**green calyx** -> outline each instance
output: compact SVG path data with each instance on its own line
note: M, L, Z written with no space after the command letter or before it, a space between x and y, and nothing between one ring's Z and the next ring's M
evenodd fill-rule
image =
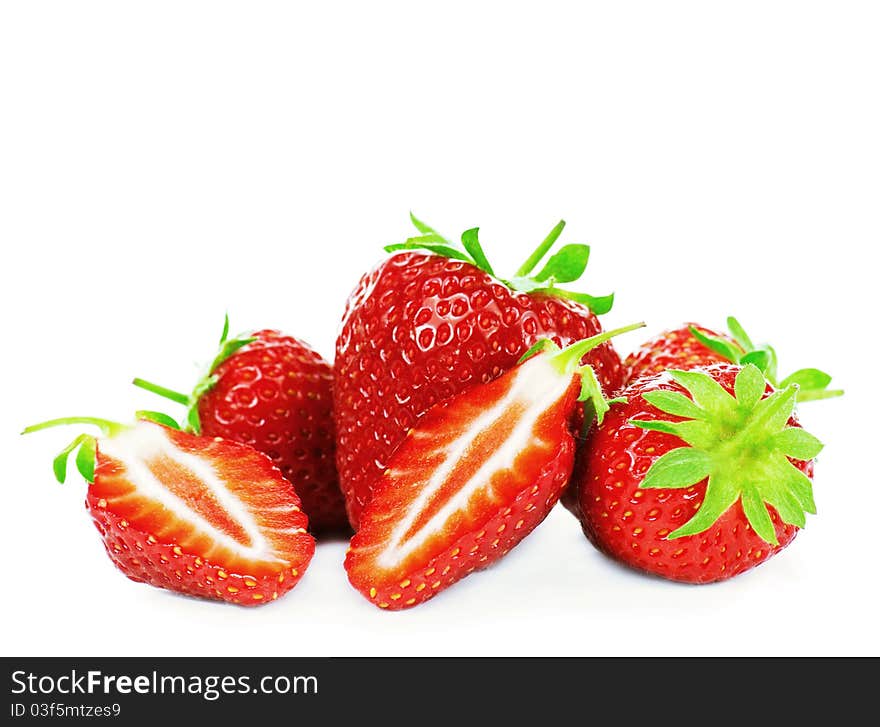
M579 375L581 384L581 390L578 400L587 403L585 415L585 421L590 421L593 415L601 425L605 414L613 403L626 401L621 398L607 400L591 365L581 363L582 358L591 350L619 335L644 327L646 323L640 322L599 334L576 342L563 349L549 339L542 339L538 341L523 354L518 363L521 363L539 353L546 353L549 361L563 376Z
M770 383L776 388L785 388L795 383L798 387L797 398L798 402L830 398L843 395L843 390L828 389L832 376L818 369L812 368L800 369L779 381L777 371L777 356L773 347L768 344L756 346L737 319L731 316L726 321L734 342L704 333L694 326L690 326L690 333L705 346L733 363L742 365L752 364L759 368Z
M66 481L68 461L71 454L76 451L75 463L80 474L89 482L94 482L97 441L95 436L83 433L79 435L64 448L53 460L53 471L58 482L62 484ZM75 416L53 419L26 427L20 434L27 434L51 428L76 424L92 426L96 427L104 437L114 437L132 426L103 418ZM149 420L176 429L181 429L174 419L164 413L145 410L136 411L136 419Z
M643 398L659 410L686 419L680 422L631 420L630 423L643 429L669 433L683 440L687 445L667 452L654 462L640 484L641 488L688 488L708 478L704 500L696 514L685 524L668 535L669 539L698 534L710 528L720 516L739 500L750 525L763 540L772 545L779 544L767 505L773 505L784 523L804 528L807 513L816 513L811 480L791 463L790 458L806 461L816 456L823 446L814 436L800 428L787 426L797 399L798 387L794 382L764 398L766 382L762 370L748 362L737 375L733 396L708 374L698 371L670 371L673 380L690 392L691 398L680 392L660 390L643 394Z
M532 273L551 249L561 235L565 222L561 220L521 266L512 278L499 280L513 290L528 293L542 293L572 300L588 306L593 313L600 315L608 312L613 306L614 295L594 296L561 288L557 285L574 282L582 276L589 260L590 246L581 244L563 245L536 273ZM478 237L479 228L472 228L462 233L460 243L449 240L410 213L410 217L419 234L402 242L385 246L385 251L392 252L403 250L427 250L436 254L470 263L492 276L497 277L484 252Z
M198 404L202 395L209 391L216 385L218 378L215 371L223 362L240 349L256 340L254 337L240 336L229 338L229 319L226 313L217 354L208 369L205 375L200 378L190 394L179 392L140 378L134 378L132 384L187 407L186 423L189 430L197 434L201 434L201 425L198 412Z

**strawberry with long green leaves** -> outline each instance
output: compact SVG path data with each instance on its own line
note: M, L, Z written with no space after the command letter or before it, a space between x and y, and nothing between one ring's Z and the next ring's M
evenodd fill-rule
M228 316L225 320L218 351L207 371L188 395L138 378L133 381L136 385L187 407L186 423L189 431L228 439L248 444L269 457L296 489L314 533L345 530L348 524L335 466L335 429L332 414L332 367L303 341L274 330L260 330L230 338Z
M495 563L541 523L556 502L570 475L575 448L570 424L578 401L586 401L600 421L609 408L592 367L580 363L584 355L616 335L644 325L638 324L580 341L563 350L548 340L537 343L525 356L526 360L503 375L439 403L426 412L393 455L373 497L361 514L360 528L352 540L345 563L351 583L378 608L394 610L411 607L424 602L472 572Z
M631 567L674 580L700 584L727 579L766 561L790 543L815 507L812 488L813 460L823 445L800 427L793 413L799 389L795 382L778 389L769 384L758 366L723 363L692 370L676 370L635 380L619 394L623 400L613 404L602 425L592 431L571 480L576 483L580 513L585 534L599 549Z
M175 420L157 412L138 412L138 420L130 425L93 417L71 417L48 421L26 428L23 434L59 426L80 425L98 429L99 435L79 434L54 460L53 467L57 481L65 483L69 458L74 451L77 469L88 483L86 505L113 564L130 579L188 595L246 606L264 605L289 591L299 582L314 553L314 541L307 531L308 521L292 486L267 457L246 445L216 437L206 437L180 431Z
M356 530L362 511L392 456L409 431L430 407L480 383L487 383L514 367L522 355L540 339L549 338L562 347L602 332L597 315L609 311L614 296L577 293L564 286L580 278L586 268L591 248L585 245L565 244L545 261L562 233L564 222L559 222L512 276L503 277L494 270L482 248L477 227L463 232L460 242L448 239L412 216L418 235L385 249L393 254L362 279L348 301L337 343L334 373L334 411L338 434L336 462L350 520ZM605 392L617 390L623 381L621 360L608 341L587 353L583 362L590 364Z
M741 365L752 364L759 368L774 387L784 388L792 384L798 384L798 401L802 402L839 396L843 394L842 390L830 389L831 376L823 371L813 368L802 368L780 379L777 370L777 356L774 348L768 344L756 345L737 319L731 316L727 318L729 334L722 334L695 324L687 324L677 329L666 331L645 344L625 361L627 381L633 381L641 376L659 373L671 369L691 369L716 363L725 362Z

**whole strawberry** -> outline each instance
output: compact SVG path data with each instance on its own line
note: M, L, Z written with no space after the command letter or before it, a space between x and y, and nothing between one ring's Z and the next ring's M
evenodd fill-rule
M828 398L841 395L843 391L827 389L832 379L829 374L814 368L801 369L780 380L777 373L777 357L774 348L767 344L756 346L737 319L731 316L726 320L730 334L721 334L696 324L685 324L680 328L667 331L646 343L636 352L627 357L625 363L626 381L633 381L642 376L660 373L669 369L685 370L723 362L734 363L742 365L749 363L756 365L773 385L782 388L794 383L798 385L798 402Z
M412 218L421 235L385 249L395 253L363 278L348 300L336 346L334 408L338 434L337 465L351 524L357 529L363 508L392 455L421 415L430 407L474 385L491 381L512 367L537 340L547 337L562 346L598 334L602 329L596 316L610 309L614 296L594 297L561 289L557 285L579 279L586 266L590 248L584 245L565 245L536 274L532 273L560 235L564 224L560 222L510 280L497 278L480 245L476 228L463 233L460 245L447 240L419 220ZM614 391L623 383L622 363L609 342L585 356L605 390Z
M205 376L188 396L136 378L134 384L188 406L187 424L191 431L245 443L267 455L294 486L315 533L346 529L348 524L335 466L335 429L332 414L332 370L330 365L304 342L274 330L260 330L243 336L228 338L229 322L226 318L219 351Z
M587 537L603 552L634 568L677 581L704 583L728 579L767 560L788 545L805 523L805 512L815 513L812 489L813 459L823 446L800 427L793 415L797 386L774 390L755 365L717 364L703 368L642 377L620 392L623 402L613 404L603 423L592 432L571 480L576 483L582 524Z
M86 506L102 538L107 553L115 566L131 580L193 596L250 606L268 603L293 588L300 580L314 553L314 540L307 532L308 521L292 486L268 458L244 444L182 432L172 418L152 412L138 412L142 418L131 426L93 417L74 417L49 421L27 428L24 433L61 425L76 424L96 426L102 436L80 435L55 458L54 469L58 482L65 482L68 457L76 450L76 465L88 484Z

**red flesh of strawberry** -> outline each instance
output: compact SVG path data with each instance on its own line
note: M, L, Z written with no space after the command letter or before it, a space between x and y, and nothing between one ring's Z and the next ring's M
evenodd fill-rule
M479 386L430 408L393 456L376 493L361 515L361 527L353 539L345 562L351 583L379 608L403 609L423 602L475 570L486 567L502 557L545 518L568 480L573 460L573 441L569 423L578 395L577 377L558 372L540 355L485 385Z
M88 488L86 503L112 561L130 579L190 595L251 606L269 602L293 588L302 576L314 552L314 540L306 531L308 522L292 486L266 457L243 444L181 432L150 422L143 421L111 438L98 439L94 481Z

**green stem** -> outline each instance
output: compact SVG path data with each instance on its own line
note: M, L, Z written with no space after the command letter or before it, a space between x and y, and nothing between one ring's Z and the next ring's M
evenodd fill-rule
M576 369L584 355L589 351L615 337L622 334L645 327L645 322L639 322L599 334L590 338L579 341L560 351L551 355L551 361L563 372L572 372Z
M184 406L188 406L190 402L190 396L167 388L139 378L134 378L132 383L141 388L161 396Z
M26 434L58 426L62 426L74 424L82 424L97 426L105 435L110 436L114 433L124 428L124 425L103 418L74 416L54 419L46 421L26 427L20 434Z
M520 267L515 274L515 277L525 277L533 270L554 244L561 234L566 224L564 220L560 220L538 247L532 253L529 257Z

